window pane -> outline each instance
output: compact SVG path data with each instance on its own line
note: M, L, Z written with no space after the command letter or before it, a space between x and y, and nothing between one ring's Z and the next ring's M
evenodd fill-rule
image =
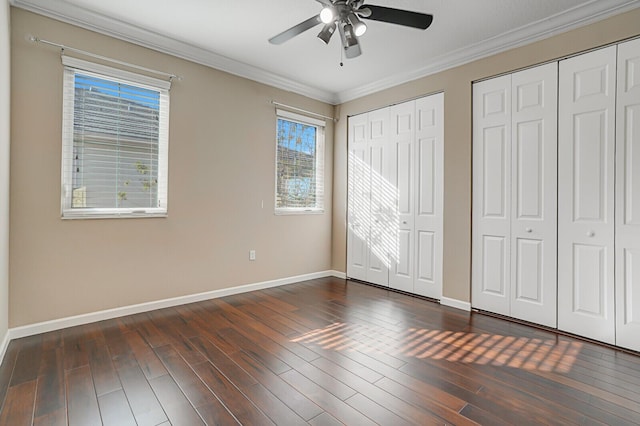
M316 170L317 138L317 127L287 120L278 117L277 124L277 187L276 208L313 208L317 206L317 177Z
M92 76L76 73L74 85L74 112L73 139L72 208L145 208L158 206L158 152L160 92Z

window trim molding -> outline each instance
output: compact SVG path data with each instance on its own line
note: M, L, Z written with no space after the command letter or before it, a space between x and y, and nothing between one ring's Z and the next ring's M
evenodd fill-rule
M171 86L171 82L166 80L159 79L136 73L100 64L87 61L73 57L63 55L61 56L62 64L66 67L96 73L110 78L126 80L129 83L134 83L147 86L152 89L157 89L170 90Z
M276 108L276 127L278 118L282 118L291 121L316 127L317 131L316 136L316 165L321 164L322 176L322 188L321 207L277 207L278 187L278 176L277 172L278 162L278 149L277 130L276 128L275 160L275 165L274 212L275 215L319 215L325 213L325 192L324 188L325 184L325 143L326 121L282 109Z
M168 166L169 118L170 104L169 93L171 82L102 65L63 55L62 60L64 67L63 75L62 138L61 185L61 209L60 213L62 219L100 219L168 217ZM158 198L164 205L160 207L132 208L71 208L72 190L71 183L73 179L71 170L68 166L69 153L73 153L74 114L75 94L69 95L75 88L68 89L68 85L74 85L76 73L94 74L96 77L138 86L159 92L162 109L160 115L160 132L158 138Z

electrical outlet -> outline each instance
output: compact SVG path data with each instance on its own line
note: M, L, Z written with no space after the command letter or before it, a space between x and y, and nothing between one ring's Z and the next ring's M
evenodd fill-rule
M256 260L256 251L254 250L250 250L249 253L249 260L252 261Z

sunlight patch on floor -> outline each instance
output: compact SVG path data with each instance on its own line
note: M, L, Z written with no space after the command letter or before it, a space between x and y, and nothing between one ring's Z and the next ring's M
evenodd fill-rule
M381 353L393 356L403 356L421 359L429 359L470 364L501 366L533 371L569 373L582 347L582 343L561 340L506 336L496 334L410 328L401 333L376 329L357 324L336 323L309 332L291 340L298 343L317 345L327 350L344 351L355 350L367 353Z

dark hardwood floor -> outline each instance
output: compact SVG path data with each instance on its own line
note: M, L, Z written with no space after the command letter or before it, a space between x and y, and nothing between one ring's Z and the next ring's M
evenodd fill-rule
M491 425L558 424L640 424L640 358L627 353L488 316L455 310L424 300L345 280L327 278L109 320L12 341L0 370L0 425L196 425L200 424L289 425L331 425L484 424Z

